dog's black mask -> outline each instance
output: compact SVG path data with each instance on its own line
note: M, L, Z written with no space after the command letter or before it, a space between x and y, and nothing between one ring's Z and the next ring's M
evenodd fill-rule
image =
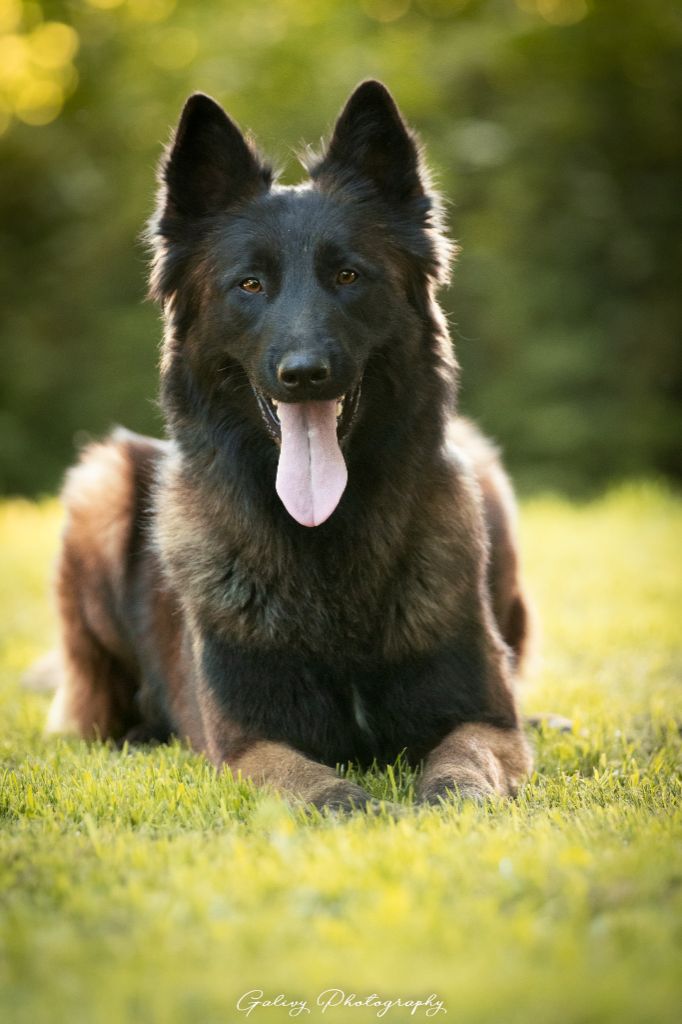
M307 161L309 180L297 188L274 185L272 172L218 104L200 93L189 98L163 165L159 207L150 229L156 253L151 292L165 304L168 326L162 372L164 400L175 435L201 421L215 445L222 430L263 430L281 450L276 487L288 511L301 525L316 526L333 513L347 482L344 449L364 411L367 393L377 386L369 370L374 360L383 360L394 372L383 370L384 400L395 401L404 385L392 352L419 344L430 305L431 283L444 277L448 252L439 230L437 205L427 187L417 145L385 87L371 80L358 87L341 113L324 156Z

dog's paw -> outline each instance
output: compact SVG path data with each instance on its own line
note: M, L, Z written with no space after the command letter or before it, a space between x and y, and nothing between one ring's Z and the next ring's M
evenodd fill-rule
M310 803L319 810L347 813L355 811L365 811L374 802L372 797L358 785L344 781L331 785L315 796Z
M487 799L496 795L496 790L482 776L480 781L469 780L458 783L448 777L430 780L424 787L417 790L417 798L420 803L435 806L457 802L464 800L481 803Z

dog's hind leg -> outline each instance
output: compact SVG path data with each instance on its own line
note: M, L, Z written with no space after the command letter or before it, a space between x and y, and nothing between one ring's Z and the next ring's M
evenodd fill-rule
M56 691L64 680L64 666L61 651L57 647L42 655L28 667L21 677L21 684L25 689L36 692L45 692Z
M516 538L516 509L512 490L507 477L499 464L492 464L481 480L486 523L490 542L490 551L488 567L488 584L492 609L503 639L513 653L517 672L521 671L529 646L532 621L528 601L521 585L519 569L518 545Z
M516 503L512 487L495 447L475 426L465 419L457 418L451 422L447 439L463 456L473 471L481 492L485 522L489 541L488 586L492 610L501 636L514 654L517 672L521 669L524 657L528 651L532 621L528 602L523 590L520 579L517 533L517 516Z
M451 421L448 436L450 443L463 453L472 468L480 489L489 544L489 556L487 577L491 608L501 636L513 653L516 676L521 675L533 651L533 639L537 632L535 616L520 579L517 527L517 509L513 489L495 446L470 422L462 418ZM526 718L527 724L534 728L569 732L573 728L570 720L555 713L541 713Z
M74 734L87 738L120 738L134 725L136 718L134 682L116 661L101 645L82 621L69 622L68 635L65 639L65 674L57 689L48 714L46 729L47 733Z
M118 738L137 723L136 686L120 624L125 560L134 506L134 473L125 445L114 439L106 443L89 446L79 464L69 473L63 495L66 511L66 521L57 574L57 589L61 629L63 670L47 722L48 732L74 732L84 737Z

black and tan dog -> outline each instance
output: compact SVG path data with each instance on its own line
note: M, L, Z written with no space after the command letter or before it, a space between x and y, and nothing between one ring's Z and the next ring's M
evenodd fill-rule
M454 789L466 795L513 794L532 764L520 727L511 686L526 636L526 611L517 573L511 488L489 444L453 413L457 370L435 291L446 278L449 250L417 145L383 85L367 81L349 98L323 155L308 161L309 181L298 187L279 187L255 150L217 104L201 94L190 97L163 165L158 209L149 231L155 253L151 289L166 315L161 394L170 440L162 443L121 431L87 449L65 484L67 519L58 580L65 673L49 716L52 730L74 729L84 737L162 739L179 734L218 765L321 806L364 806L368 794L333 770L337 762L392 762L400 752L423 766L418 796L430 802Z

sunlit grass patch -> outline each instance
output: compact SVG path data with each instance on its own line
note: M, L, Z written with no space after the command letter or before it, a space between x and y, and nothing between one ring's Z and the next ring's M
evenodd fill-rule
M307 813L215 770L179 744L137 749L42 738L47 697L20 690L19 673L50 644L55 624L45 596L59 527L57 505L14 502L1 506L0 643L0 1019L7 1022L208 1024L246 1019L234 1004L249 988L309 1001L308 1020L375 1021L377 1009L318 1008L317 995L329 988L387 999L439 995L453 1021L515 1024L616 1021L667 1024L679 1020L682 889L680 640L682 501L665 490L651 485L624 487L598 502L578 507L552 497L530 501L522 511L524 563L542 627L542 646L521 695L525 712L555 711L573 720L569 734L543 730L534 736L537 769L517 799L421 809L413 804L414 772L400 761L389 770L363 773L363 782L376 797L401 804L405 813L341 818ZM274 1021L287 1017L282 1009L257 1007L247 1019ZM385 1020L412 1021L409 1010L392 1008Z

